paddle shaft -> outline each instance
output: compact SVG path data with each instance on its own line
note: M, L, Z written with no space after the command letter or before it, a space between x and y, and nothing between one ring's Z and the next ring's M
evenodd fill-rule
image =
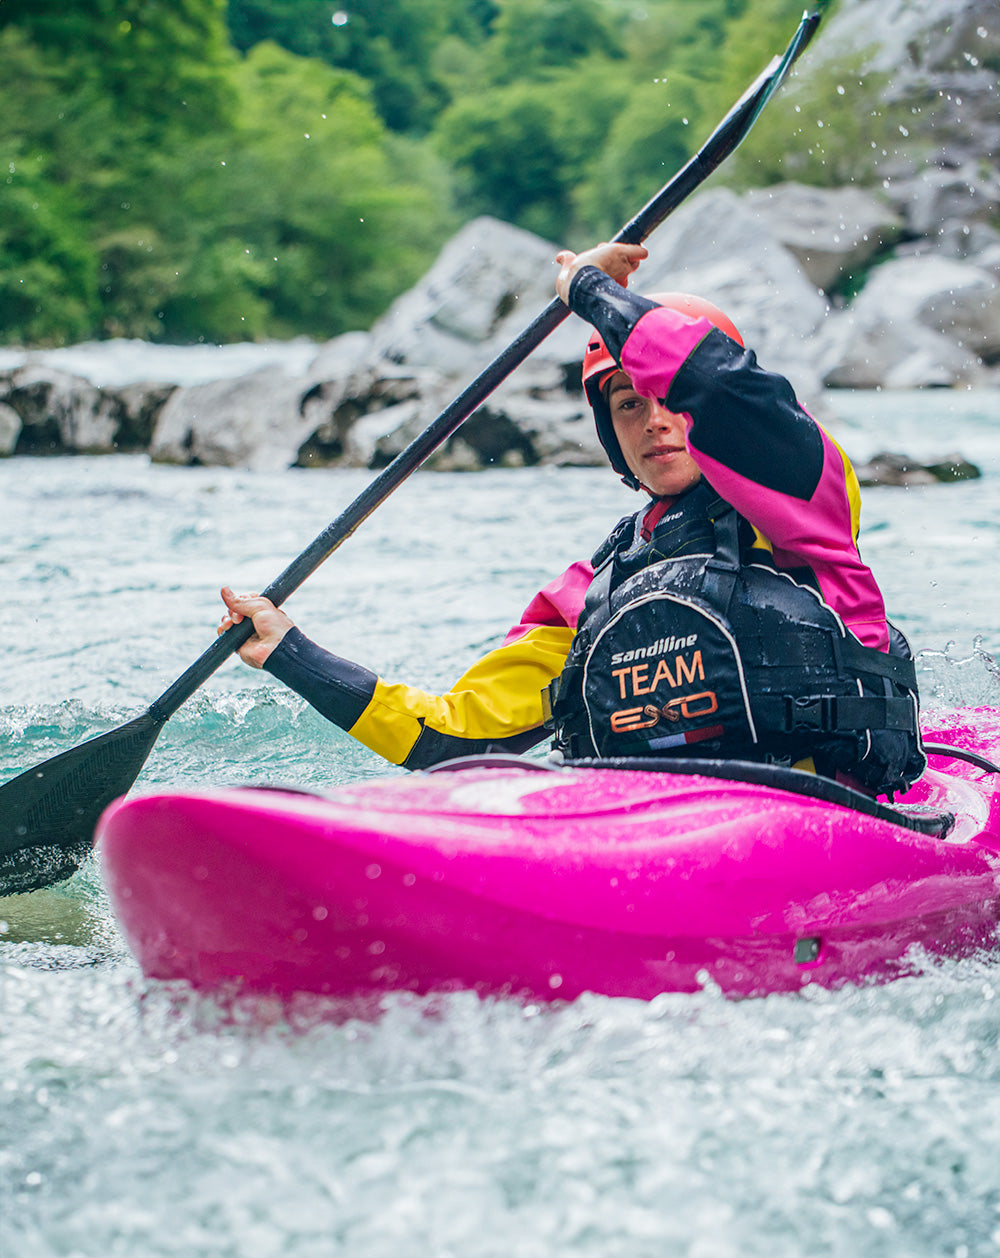
M282 603L363 523L392 492L410 476L569 315L569 309L557 297L454 399L262 593L277 606ZM728 113L699 151L612 239L617 243L641 243L739 146L790 67L808 43L820 21L820 12L806 13L783 56L774 59ZM166 720L234 653L254 634L252 621L246 620L223 633L149 708L150 715L160 723Z

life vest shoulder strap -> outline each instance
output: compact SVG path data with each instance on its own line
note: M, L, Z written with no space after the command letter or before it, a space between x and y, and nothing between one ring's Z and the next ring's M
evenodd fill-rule
M913 659L897 654L892 654L862 645L857 639L850 635L840 643L842 660L850 671L861 674L869 674L885 678L904 688L915 692L917 688L916 670Z

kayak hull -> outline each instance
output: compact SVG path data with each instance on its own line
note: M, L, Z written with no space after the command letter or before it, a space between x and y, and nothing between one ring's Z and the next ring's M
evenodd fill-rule
M939 756L905 801L952 812L956 821L945 838L924 835L847 807L751 783L686 774L575 767L551 770L511 763L391 777L341 788L325 796L250 788L152 794L116 801L101 818L96 842L109 897L129 945L148 977L287 995L298 990L344 996L392 990L425 992L461 989L540 1000L571 999L586 991L648 1000L663 991L695 991L710 982L734 996L893 977L913 967L913 947L950 957L995 946L1000 902L1000 805L996 775L956 759ZM972 727L946 731L988 755L997 727L978 713Z

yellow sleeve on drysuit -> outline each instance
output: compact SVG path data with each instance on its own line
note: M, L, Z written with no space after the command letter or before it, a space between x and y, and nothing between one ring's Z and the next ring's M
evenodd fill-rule
M390 684L379 678L372 698L349 732L356 739L391 762L421 768L411 760L419 739L424 746L426 763L472 753L541 728L543 722L542 691L561 673L575 630L565 626L540 625L482 657L445 694L437 695L403 684Z

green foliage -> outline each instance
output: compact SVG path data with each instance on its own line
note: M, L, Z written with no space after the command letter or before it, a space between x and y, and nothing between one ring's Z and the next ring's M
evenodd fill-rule
M728 182L737 187L765 186L775 182L792 180L822 187L872 184L880 179L880 163L897 152L915 152L915 142L910 133L919 112L926 127L935 110L933 102L919 108L904 103L886 104L887 75L863 70L867 55L863 50L834 66L810 64L806 52L800 73L769 106L746 141L727 166L725 176Z
M536 0L500 0L500 9L489 48L489 62L494 82L503 83L534 78L549 70L572 65L594 55L622 56L618 30L601 0L548 0L543 5Z
M699 0L695 5L688 0L661 0L653 3L629 7L623 30L623 44L630 66L636 73L654 77L670 71L696 79L717 80L721 58L728 44L730 24L746 9L746 0ZM776 27L766 28L768 38L774 41ZM744 83L736 91L742 91Z
M332 334L366 325L425 270L445 239L472 213L493 214L577 248L617 230L688 157L795 28L801 0L311 0L0 0L0 340L48 344L113 334L176 341ZM862 74L858 63L824 71L808 64L774 102L721 177L746 184L793 178L823 184L863 181L906 135L915 115L883 107L882 83Z
M489 213L528 226L546 236L567 212L558 141L558 116L552 94L545 86L517 84L490 94L489 98L467 98L450 108L438 128L439 143L457 169L467 177L467 207L471 213Z
M502 0L492 36L478 65L479 83L458 83L457 98L440 116L433 132L436 145L460 178L460 205L464 212L491 212L553 239L578 243L614 232L689 158L711 128L776 50L775 29L791 32L802 12L780 25L777 14L790 6L788 0L650 0L641 6L602 0ZM727 32L734 23L767 49L766 55L750 51L755 63L719 107L714 89L728 49ZM760 7L767 6L767 23L753 20ZM483 92L483 77L498 85Z
M633 90L624 106L616 115L588 179L578 193L580 219L592 227L592 235L607 236L620 227L688 160L700 137L692 136L692 120L697 117L696 84L679 73L659 82L644 83Z
M367 325L403 283L411 282L426 259L436 209L429 193L405 177L409 160L405 146L390 146L363 81L315 61L303 62L272 44L262 44L250 53L240 70L241 128L226 168L227 200L233 229L266 277L257 286L272 308L275 326L287 332L305 327L342 329Z
M912 150L909 132L914 126L914 106L885 104L889 76L864 70L870 51L862 49L832 65L819 60L814 46L802 56L782 89L720 176L723 181L738 187L762 186L788 179L825 187L872 183L879 178L879 161L905 145ZM801 0L756 0L726 27L726 39L715 79L705 84L699 96L703 115L719 115L764 67L775 52L774 30L791 31L802 12ZM922 109L925 125L933 109L929 105ZM836 5L826 5L828 14Z
M448 101L448 93L435 68L436 50L449 36L465 47L481 42L497 11L490 0L228 0L228 19L234 45L243 52L268 39L301 56L315 58L364 77L371 85L377 109L387 126L398 131L425 131Z
M146 142L158 143L165 133L186 127L196 129L219 125L232 103L224 72L234 59L225 26L225 0L72 0L0 0L0 26L19 29L55 65L63 65L73 86L91 85L102 98L111 103L119 120Z
M167 223L186 194L185 175L211 135L231 126L236 98L229 77L236 60L226 40L222 6L217 0L185 0L178 4L84 0L65 17L50 0L28 5L17 2L0 7L0 144L16 147L15 171L34 171L39 216L50 206L63 247L42 248L39 228L15 216L7 221L0 263L0 284L7 294L24 290L25 258L31 257L37 310L28 324L6 303L0 311L0 336L57 342L87 334L155 336L164 289L174 286L185 263L183 242L171 238ZM67 265L70 259L86 259L86 267ZM8 195L18 192L16 178Z
M155 99L143 111L135 82L127 94L106 90L119 71L109 64L91 65L92 51L73 56L76 25L43 27L36 43L30 23L10 22L0 32L0 151L10 169L0 192L0 338L55 343L91 336L123 335L174 341L242 339L303 333L329 335L369 323L428 263L442 231L458 226L443 207L447 194L435 159L389 137L372 104L368 86L358 77L264 43L241 62L229 50L208 59L217 83L197 97L198 108L160 109L163 81L198 85L204 68L193 60L191 37L205 31L198 20L182 39L170 23L196 5L137 5L149 18L164 17L163 40L143 83ZM205 0L200 16L221 12L214 0ZM33 20L50 16L41 8L29 10Z
M13 143L0 144L0 273L0 324L8 338L28 344L68 338L83 338L92 330L97 310L97 258L87 241L79 205L74 203L71 196L48 178L39 157L24 158Z
M609 128L628 100L627 87L602 59L598 59L534 82L521 82L494 89L488 96L465 97L444 113L436 131L436 140L454 168L464 177L464 208L470 213L491 213L554 240L564 241L573 230L577 188L604 145Z

